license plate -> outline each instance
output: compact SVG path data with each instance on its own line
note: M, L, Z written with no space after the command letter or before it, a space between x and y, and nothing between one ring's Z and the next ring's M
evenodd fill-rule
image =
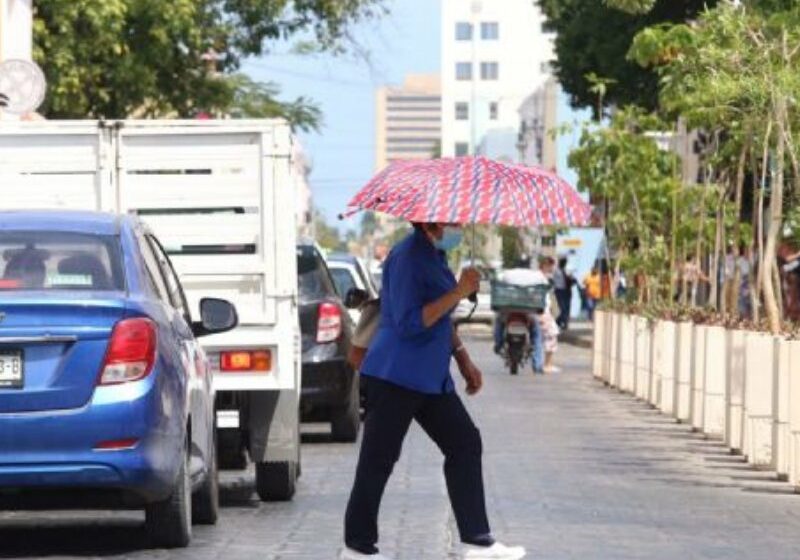
M21 351L0 351L0 388L23 388L23 356Z
M524 335L528 333L529 328L525 325L517 323L513 323L508 326L508 333L511 335Z

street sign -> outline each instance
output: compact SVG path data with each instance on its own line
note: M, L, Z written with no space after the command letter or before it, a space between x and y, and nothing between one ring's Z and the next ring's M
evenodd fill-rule
M46 85L44 74L39 66L35 62L17 59L13 59L0 62L0 109L10 114L21 115L34 111L42 104L45 95Z

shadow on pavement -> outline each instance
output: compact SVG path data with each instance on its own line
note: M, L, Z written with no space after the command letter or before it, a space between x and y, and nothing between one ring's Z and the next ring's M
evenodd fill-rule
M5 522L0 522L0 558L46 558L52 556L64 556L95 557L101 555L119 555L149 549L149 541L142 522L131 519L122 520L96 519L88 519L84 522L60 522L56 525L41 526L33 516L12 521L10 526Z

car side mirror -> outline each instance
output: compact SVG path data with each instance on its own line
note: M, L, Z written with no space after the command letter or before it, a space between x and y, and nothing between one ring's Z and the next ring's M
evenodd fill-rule
M358 309L363 304L369 300L369 293L365 290L357 288L351 288L345 296L344 305L349 309Z
M227 301L222 299L212 298L202 298L200 302L200 309L201 321L193 323L193 333L198 337L230 331L238 325L238 315L234 305Z

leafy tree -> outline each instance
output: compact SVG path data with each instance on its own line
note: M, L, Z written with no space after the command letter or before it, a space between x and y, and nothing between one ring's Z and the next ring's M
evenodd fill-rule
M792 9L781 13L782 2L772 2L751 7L725 3L705 13L692 25L664 26L645 30L635 40L631 56L641 63L656 65L661 75L661 98L666 108L684 117L692 125L712 130L717 141L712 154L706 158L707 165L721 167L719 175L735 185L737 212L741 204L741 188L747 163L752 174L759 178L754 225L760 263L756 285L763 291L765 310L773 332L779 332L781 319L780 298L781 285L776 260L777 247L783 234L784 198L793 194L800 174L800 153L794 132L800 124L795 107L796 92L800 90L800 8L793 4ZM718 212L716 244L712 260L716 261L724 219ZM769 223L762 223L763 207L769 197ZM740 233L738 223L734 227L734 240L738 240ZM750 297L756 305L759 301L754 291Z
M280 90L279 86L273 82L265 83L255 81L245 74L238 73L225 78L233 92L227 114L235 118L272 118L279 117L284 118L292 124L294 128L308 132L312 130L318 131L322 120L322 114L319 108L310 100L302 96L291 102L281 102L277 100Z
M572 104L577 107L595 107L598 95L592 89L595 84L587 77L592 75L610 81L605 94L605 102L617 106L635 104L652 111L658 105L658 79L655 72L625 59L635 35L644 28L664 22L682 22L692 19L706 7L715 5L718 0L657 0L649 11L642 13L652 2L648 0L536 0L547 18L546 27L556 33L555 46L557 57L555 64L556 74L563 88L571 97ZM627 8L639 13L629 13L616 8Z
M498 231L501 238L501 253L504 268L512 268L516 267L521 258L522 254L521 245L522 247L522 240L518 228L507 226L499 226Z
M308 126L315 113L302 98L284 107L273 100L277 92L274 85L258 86L223 77L237 71L243 58L265 54L269 40L286 39L300 34L312 36L318 48L339 52L348 44L350 27L354 22L381 14L381 0L169 0L36 0L35 5L34 38L34 56L44 70L51 88L43 111L50 117L94 117L121 118L129 116L191 116L199 112L224 113L238 104L261 114L279 110L302 126ZM256 105L240 102L253 94L262 100Z
M317 211L314 217L314 239L320 246L327 251L338 251L347 250L346 242L342 240L340 232L337 228L328 224L325 218L321 213Z
M669 250L676 232L673 226L673 216L681 216L681 222L688 223L693 215L700 216L704 210L695 190L684 189L676 172L678 160L674 153L660 148L649 132L662 132L665 125L660 119L633 106L614 113L608 128L588 127L584 129L579 145L569 156L569 165L578 171L580 188L589 192L593 199L604 201L607 233L610 245L617 251L619 264L627 271L649 280L639 294L642 299L656 300L670 293L671 281L670 268L663 265L669 260Z

